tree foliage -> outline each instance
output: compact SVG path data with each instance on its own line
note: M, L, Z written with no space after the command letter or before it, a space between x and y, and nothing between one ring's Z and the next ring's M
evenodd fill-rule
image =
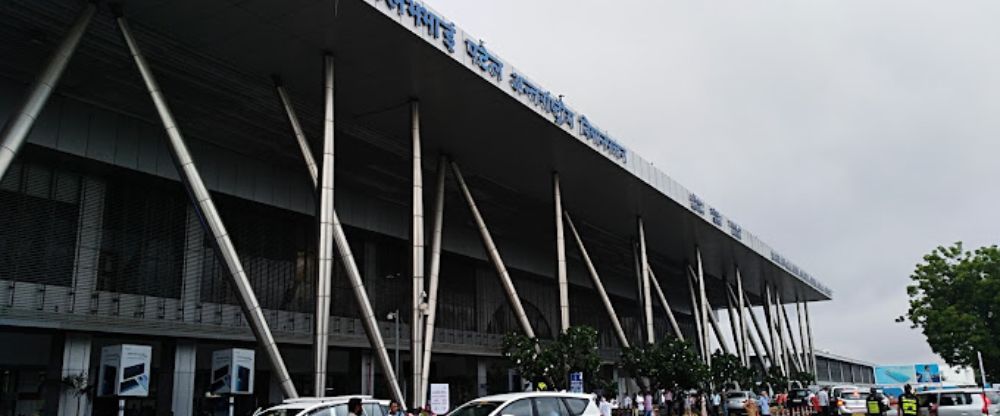
M784 375L779 367L775 366L771 366L766 375L763 379L763 383L769 386L774 391L782 391L786 389L789 383L789 378Z
M531 338L519 333L510 333L504 336L502 352L503 356L511 362L514 369L524 378L536 383L542 381L546 383L554 383L553 389L569 389L568 374L572 372L583 372L586 380L597 383L595 379L600 363L597 346L598 334L595 329L585 326L568 327L566 333L560 334L554 342L540 342L535 338Z
M789 378L792 382L796 382L800 383L802 387L806 387L814 383L816 379L814 374L810 372L806 371L794 371Z
M690 343L672 337L668 337L659 343L642 345L623 349L620 364L627 371L642 382L645 388L667 388L678 387L683 389L702 388L706 387L710 379L709 370L699 357Z
M933 351L942 357L949 365L973 367L978 371L977 351L982 352L986 374L1000 375L1000 250L996 245L980 248L974 251L964 251L962 243L958 242L949 247L939 247L923 257L923 262L917 265L911 277L912 283L906 288L910 299L907 317L912 322L912 327L921 329Z
M735 355L716 350L712 355L710 370L710 378L715 389L720 390L734 389L738 387L742 389L748 389L752 387L755 376L754 369L742 365L740 358Z

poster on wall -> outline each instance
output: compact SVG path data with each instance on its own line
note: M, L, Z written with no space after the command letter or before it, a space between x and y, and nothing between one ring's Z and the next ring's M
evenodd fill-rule
M913 365L889 365L885 366L879 366L875 367L875 384L882 385L893 385L912 384L916 382L916 375Z
M430 386L430 404L431 410L434 414L441 415L446 413L450 410L449 391L449 384L442 384L432 383Z
M97 392L98 396L141 397L148 397L152 351L152 347L143 345L123 344L103 347L101 353Z
M255 350L234 348L214 351L212 355L212 365L210 391L214 394L229 394L240 395L253 393Z

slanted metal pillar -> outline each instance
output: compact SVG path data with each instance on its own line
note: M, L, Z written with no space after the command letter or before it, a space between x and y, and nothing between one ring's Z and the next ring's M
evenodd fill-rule
M639 255L642 278L642 291L644 311L644 315L646 327L646 342L652 345L655 341L654 323L653 321L649 269L648 259L643 222L642 217L637 217L637 223L639 239Z
M561 196L560 182L558 172L553 172L553 186L555 213L555 227L557 277L559 296L561 330L564 334L570 325L569 292L566 265L566 259L564 233L563 226L563 212Z
M401 403L405 402L397 377L396 372L389 359L388 353L377 322L360 273L347 240L334 206L332 212L332 236L335 247L340 256L340 262L344 268L352 287L352 291L359 306L360 317L371 346L375 352L393 398ZM309 163L313 158L310 146L299 146L308 167ZM319 180L317 171L309 168L311 181L318 187ZM294 113L288 113L289 119L295 119L297 125L297 118ZM328 118L331 122L334 120L332 112ZM331 134L334 125L330 124ZM333 167L332 163L327 166Z
M299 146L314 186L318 187L317 179L318 175L318 168L312 155L311 149L300 123L290 99L285 89L281 80L276 74L272 76L275 87L278 96L286 113L290 126Z
M608 314L621 347L625 348L629 348L629 342L624 332L616 312L608 296L601 280L595 268L578 232L573 223L568 211L564 211L565 221L575 241L590 275L594 286L602 301Z
M705 323L709 317L709 304L706 293L705 283L705 279L702 260L700 250L696 248L696 254L699 289L700 294L702 319L704 332L703 337L706 343L706 363L711 365L711 351L709 341L709 337L707 325ZM714 322L714 315L712 318Z
M752 309L752 305L744 292L740 294L745 301L747 313L751 318L755 331L760 342L765 351L771 366L776 365L776 359L774 353L774 351L768 342L768 338L764 336L764 333L761 325L756 315ZM766 316L766 309L765 314Z
M760 362L762 368L765 374L767 374L768 366L765 359L769 359L770 355L765 348L767 347L760 329L759 325L757 325L757 335L760 339L760 343L764 348L759 347L754 338L752 333L747 336L746 341L751 346L754 351L756 359ZM729 293L729 298L732 300L739 298L740 300L739 304L744 304L743 299L746 296L741 292L739 296L733 293L732 288L727 288ZM751 315L756 323L756 318L749 306L750 306L748 302L746 302L746 314ZM741 314L742 323L746 328L745 314ZM750 364L748 355L746 365Z
M736 354L740 360L741 364L745 365L744 349L745 345L743 345L739 332L739 327L733 301L727 294L726 299L727 314L729 319L731 334L733 338L734 347ZM731 284L726 280L726 288L731 291Z
M738 308L739 314L740 335L743 343L745 360L744 365L749 365L750 363L748 354L750 352L746 349L746 345L749 340L746 316L745 299L743 295L744 292L742 279L740 270L737 267L735 271L737 283L737 291L740 295L736 303ZM732 295L732 289L729 287L730 294Z
M12 111L11 115L0 131L0 179L2 179L26 139L39 115L51 94L54 90L78 45L97 8L96 1L86 4L62 40L48 60L19 106Z
M782 355L782 350L781 345L777 339L775 333L775 316L772 303L772 297L769 285L765 284L765 303L764 308L767 321L767 325L770 341L772 357L772 366L777 365L781 372L786 375L788 374L785 370Z
M324 132L318 194L319 203L317 215L318 219L318 274L317 279L314 342L314 379L315 393L317 397L325 397L329 333L329 321L332 286L334 270L334 247L332 239L332 219L335 207L334 200L334 148L335 142L334 131L334 57L328 54L324 56ZM304 157L308 165L309 157Z
M808 353L807 340L805 333L805 328L803 314L800 300L796 298L796 314L799 332L800 350L801 351L800 360L802 364L803 370L814 374Z
M220 258L230 278L250 327L268 358L278 379L284 395L289 398L298 398L297 392L291 380L273 336L238 256L208 191L203 182L177 125L155 79L148 65L131 33L127 22L118 9L116 19L120 31L156 108L167 135L170 150L181 180L185 186L206 232L212 235L212 244Z
M702 317L700 311L700 306L695 293L695 275L692 269L688 265L688 277L687 281L689 290L691 306L691 312L694 319L696 328L698 345L700 354L704 361L705 353L707 350L702 327L708 323L702 323Z
M510 304L520 324L525 335L530 338L535 338L535 334L511 279L481 214L469 190L457 164L452 161L451 168L475 221L486 251L497 272Z
M805 368L799 354L799 349L796 343L794 332L792 328L790 320L788 317L786 308L780 301L780 296L778 296L779 301L778 305L782 316L782 320L788 333L788 343L790 346L791 353L789 359L799 370L804 370Z
M445 183L447 167L447 157L442 155L439 159L436 182L436 191L434 203L430 262L428 275L429 285L426 322L424 336L422 379L421 383L422 389L421 397L427 397L427 391L429 387L429 376L435 328L437 299L439 284L439 278L445 192Z
M804 302L803 308L805 313L805 317L807 330L807 335L809 339L809 352L811 359L811 363L813 371L813 374L817 374L818 371L817 362L815 351L814 341L809 315L808 302Z
M418 101L411 101L411 107L412 179L411 253L412 293L411 338L412 377L412 389L413 393L412 402L415 407L423 408L426 399L422 387L423 354L424 346L423 335L424 329L424 297L425 289L424 276L425 272L423 203L422 166L420 134L420 118L419 105Z
M652 267L649 267L650 277L653 287L656 291L663 307L665 310L669 321L676 337L683 341L684 337L682 331L681 331L670 306L660 285L653 271Z
M723 352L730 355L731 351L724 339L723 333L713 312L709 312L706 316L707 316L712 328L716 338Z

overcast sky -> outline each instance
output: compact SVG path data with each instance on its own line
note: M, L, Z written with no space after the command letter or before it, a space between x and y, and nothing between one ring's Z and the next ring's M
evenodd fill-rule
M920 332L892 321L907 309L905 289L915 264L935 246L961 240L971 248L996 243L1000 230L997 181L1000 177L1000 1L737 1L427 0L428 4L469 33L482 38L493 52L590 117L615 137L834 289L834 301L815 304L811 310L817 348L881 364L938 361Z

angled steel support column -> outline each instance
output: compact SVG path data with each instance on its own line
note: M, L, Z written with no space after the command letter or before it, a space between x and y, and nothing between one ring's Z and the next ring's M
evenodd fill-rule
M745 314L747 309L745 308L743 284L740 270L737 267L735 272L737 281L737 291L740 295L736 303L739 311L739 316L740 334L744 348L744 354L745 360L744 365L749 365L749 351L745 348L749 338L748 333L747 322ZM729 288L730 295L732 296L732 289Z
M328 53L324 58L324 131L318 193L319 202L317 215L318 221L318 271L316 293L314 344L314 379L315 393L317 397L325 397L329 333L329 320L334 263L333 224L332 219L335 207L334 200L334 165L335 161L334 152L335 141L334 118L334 57ZM304 157L308 164L309 157Z
M569 294L566 263L565 243L563 225L563 212L559 176L557 172L553 172L553 184L555 215L555 228L557 277L559 297L561 332L565 333L570 325Z
M290 126L299 146L314 186L318 187L317 179L318 175L318 168L312 155L310 146L301 126L293 106L280 78L276 75L272 76L275 87L278 96L286 113Z
M731 354L731 351L724 339L723 333L717 320L713 312L709 312L706 316L707 316L712 328L716 338L723 352L727 354Z
M802 364L804 370L813 373L811 362L808 353L807 338L805 334L805 328L802 307L801 301L796 298L796 314L799 333L800 349L801 352L800 357L800 361Z
M775 293L776 302L780 315L779 320L783 325L782 332L787 329L787 342L784 337L782 339L785 343L783 347L786 355L785 358L787 363L790 364L790 369L793 368L796 370L804 369L799 359L793 332L787 315L786 309L781 302L779 293Z
M341 223L334 207L332 211L332 237L344 268L352 287L358 305L365 331L371 345L374 350L384 374L392 397L401 403L405 403L405 399L400 388L395 370L391 363L369 299L366 291L363 285L363 281L342 227ZM310 160L314 160L309 145L299 146L308 169ZM318 186L317 170L309 168L312 183ZM295 113L289 113L290 118L295 119ZM332 113L328 120L333 121ZM334 126L330 123L331 133ZM299 124L296 118L295 124Z
M670 306L660 285L655 275L651 266L649 266L650 279L663 307L665 310L669 321L676 337L683 341L684 337L682 331L681 331Z
M486 251L497 272L510 304L520 324L525 335L530 338L535 338L535 334L511 279L481 214L469 190L457 164L452 161L451 165L452 171L473 216Z
M733 301L728 295L728 292L725 297L726 299L726 303L727 313L729 320L731 332L733 339L735 354L740 360L741 364L744 364L744 346L742 343L739 332L739 326L737 320L736 312ZM726 284L727 290L731 291L731 285L727 279Z
M767 358L771 361L772 366L774 363L774 359L773 351L768 343L758 319L752 309L752 305L744 292L740 292L739 297L743 299L745 306L747 315L750 316L756 333L761 345L766 353Z
M807 335L809 339L809 352L811 359L811 363L813 371L813 374L817 374L818 371L817 362L815 351L814 340L809 315L808 302L804 302L803 308L805 313L805 317L807 330Z
M97 8L96 2L88 2L48 60L21 103L12 113L0 132L0 179L2 179L31 130L35 122L51 94L54 90L78 45Z
M608 296L601 280L582 241L582 240L572 221L568 211L564 211L565 221L575 241L587 268L593 284L601 299L608 314L621 347L625 348L629 348L629 342L624 332L616 312Z
M792 352L791 359L800 370L805 368L800 360L799 349L797 345L791 323L788 317L786 307L780 303L780 297L778 297L779 301L779 308L782 315L782 319L788 332L788 343Z
M436 182L436 191L434 203L433 220L431 242L431 252L428 276L429 286L426 322L424 336L422 379L421 383L422 389L421 397L427 397L427 392L429 385L429 375L433 345L436 316L437 298L438 293L443 221L443 215L445 195L445 183L447 167L447 157L442 154L439 159Z
M691 312L694 319L697 334L696 337L700 355L704 361L705 352L707 351L705 339L703 337L704 333L702 329L703 325L707 325L707 323L703 323L700 311L700 306L695 293L695 274L689 265L688 268L688 277L687 281L689 290L691 306Z
M411 250L412 304L411 327L412 387L413 394L412 403L415 407L423 408L426 399L422 387L423 354L424 308L424 293L425 289L424 276L425 272L423 198L422 166L420 132L420 118L419 105L418 101L411 101L411 107L412 179Z
M260 306L238 256L208 191L203 182L171 112L149 67L130 31L129 26L119 10L115 19L120 31L156 108L167 135L172 157L177 167L179 175L187 190L189 196L206 232L212 235L212 243L223 264L232 282L241 306L251 329L270 362L284 394L290 399L298 396Z
M697 276L699 285L699 292L701 303L701 310L704 334L703 337L706 342L706 363L711 365L711 353L709 339L708 328L705 322L708 321L709 313L709 306L706 293L705 284L705 279L703 265L700 250L696 248L697 272L698 272Z
M652 310L650 279L649 274L650 269L649 266L643 222L642 217L637 217L637 222L639 241L639 256L641 268L642 280L642 291L644 311L644 316L646 327L646 342L652 345L655 341L655 337Z
M759 347L752 333L749 333L746 339L747 343L752 347L756 358L761 365L765 375L768 371L768 367L766 359L770 359L770 355L765 348ZM762 331L760 329L759 325L756 325L756 334L760 339L760 343L763 347L767 347L763 339ZM752 315L755 325L757 321L747 301L746 314ZM729 298L734 301L737 297L729 287ZM741 292L739 296L740 300L739 304L745 304L742 301L745 295ZM746 315L742 314L741 319L743 322L744 328L746 327L745 316ZM747 358L747 365L749 365L749 355Z
M770 286L765 283L765 303L764 308L771 348L772 366L776 365L784 375L789 375L785 370L782 356L782 350L781 345L775 335L775 316L773 308Z

